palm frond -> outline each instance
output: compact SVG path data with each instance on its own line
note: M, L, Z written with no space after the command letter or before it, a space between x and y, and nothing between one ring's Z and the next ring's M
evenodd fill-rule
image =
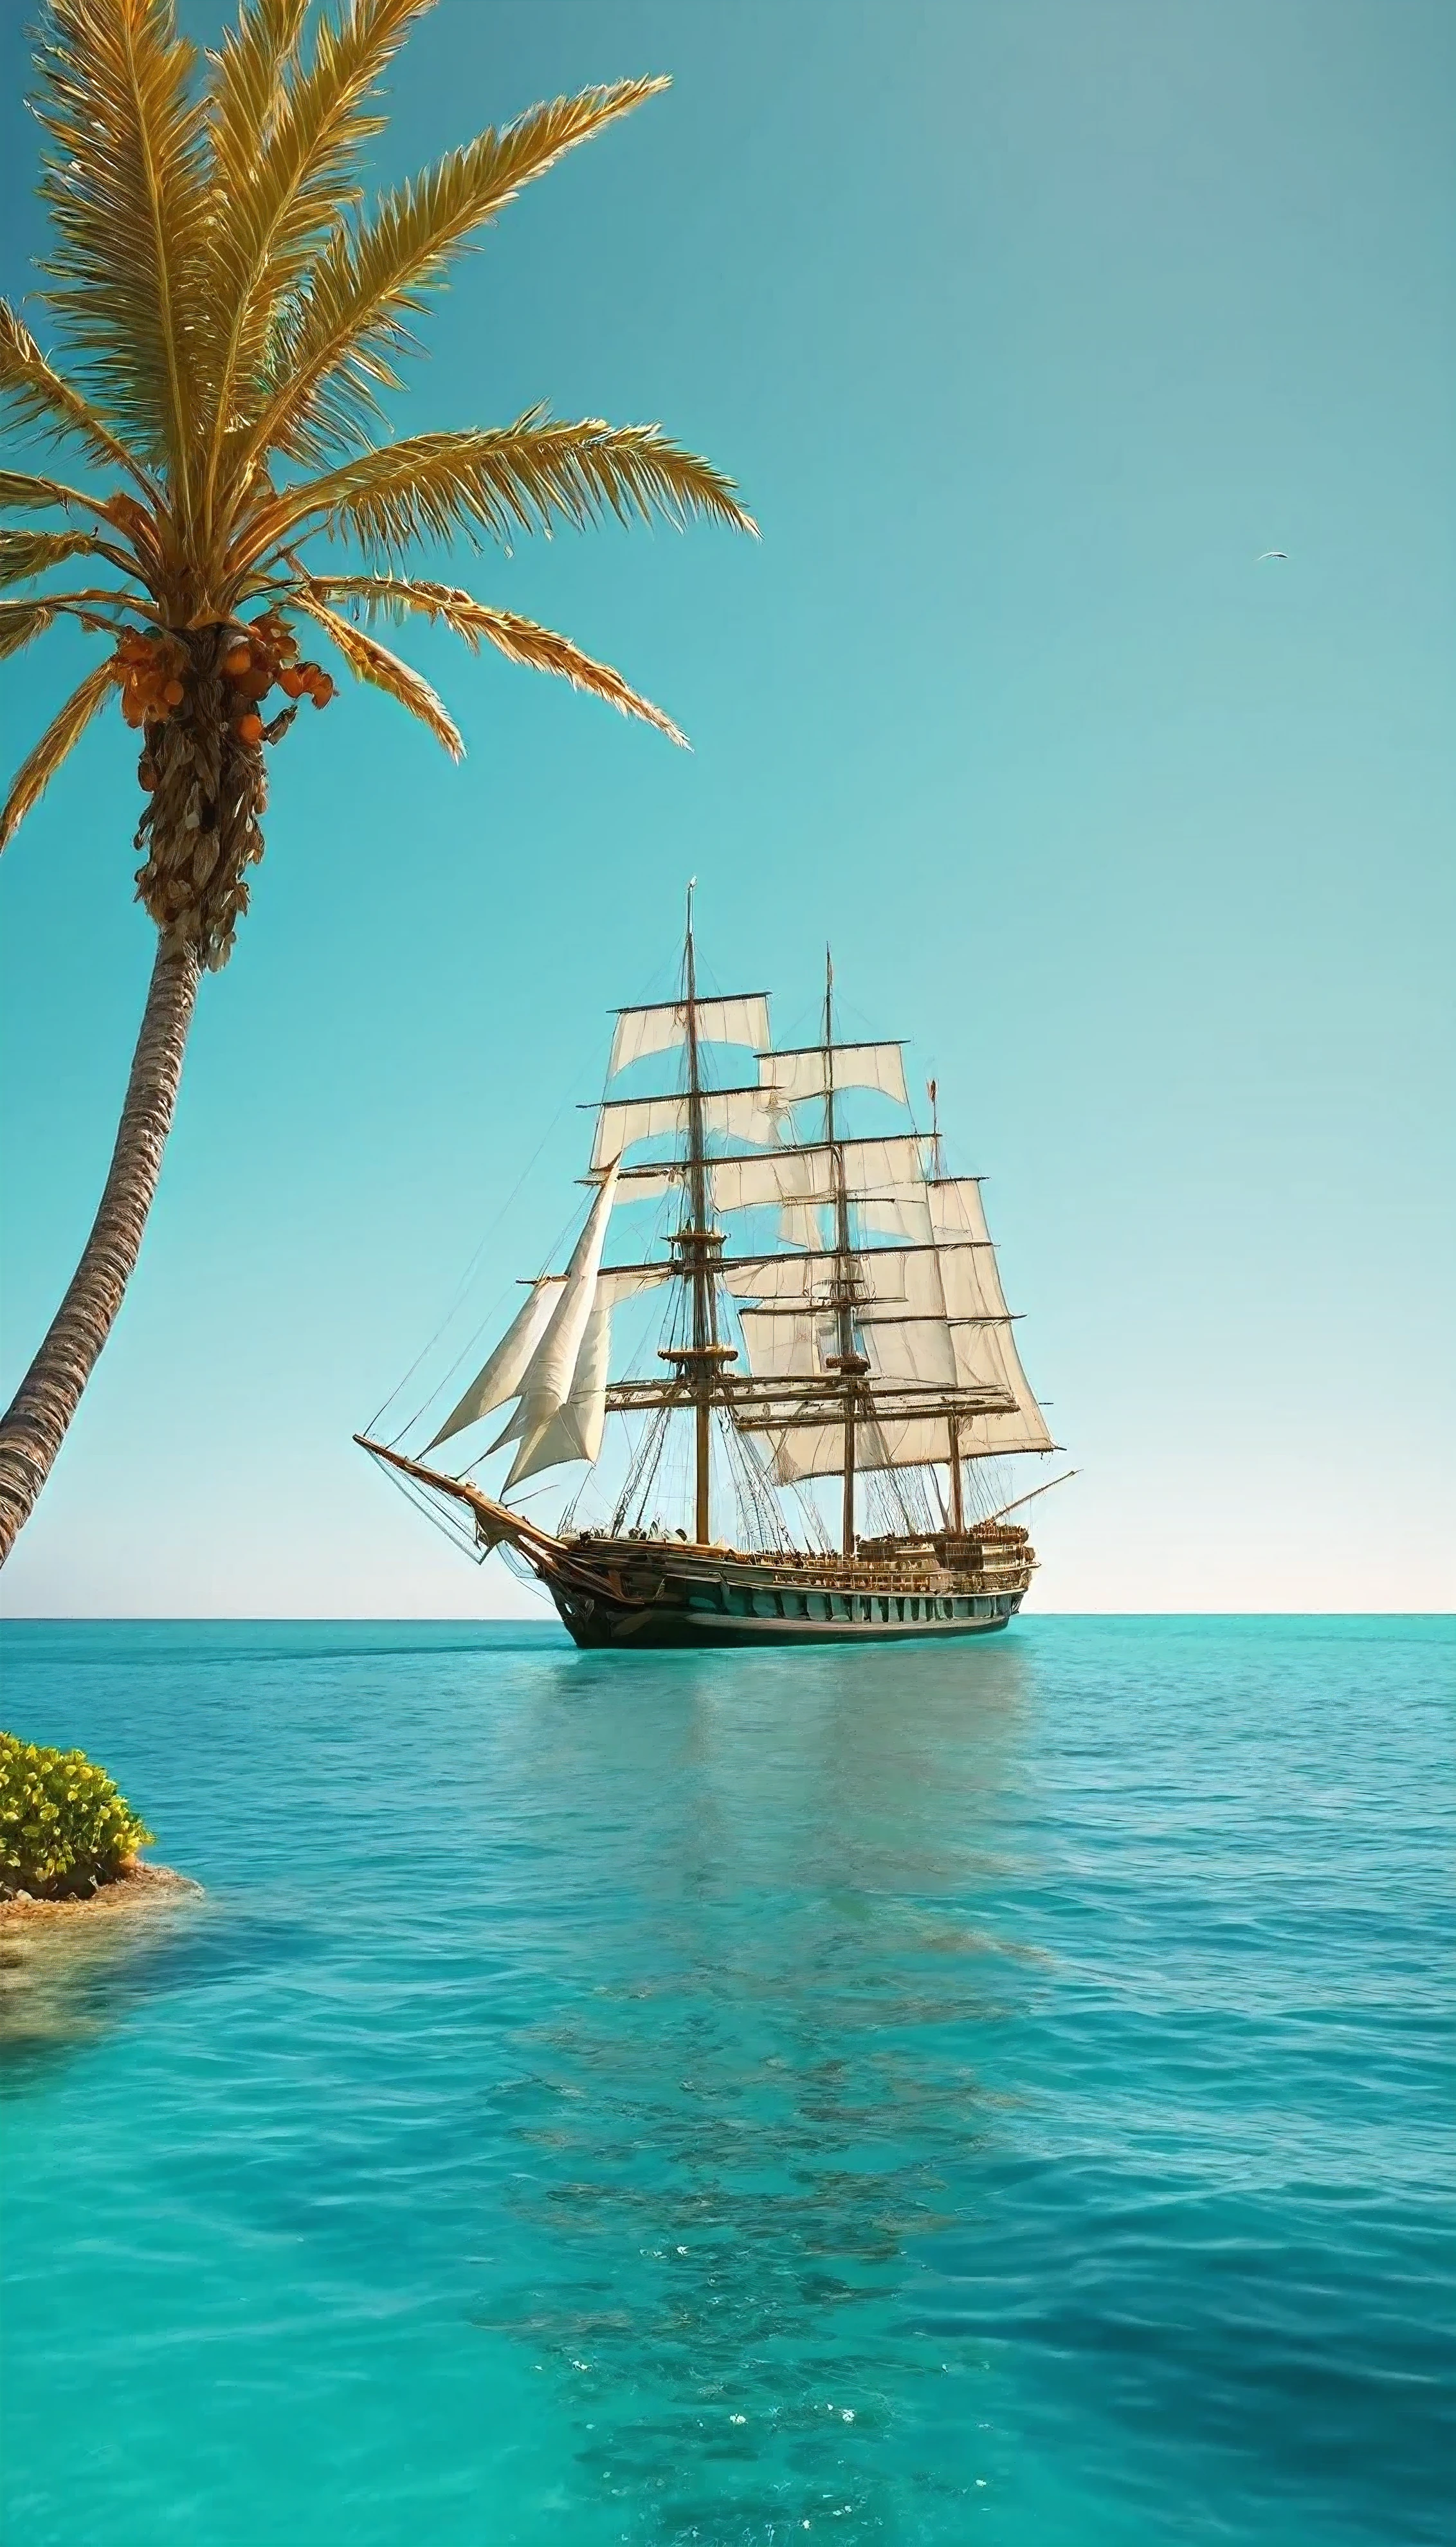
M0 470L0 512L62 510L83 510L108 519L95 499L61 482L44 476Z
M0 660L15 654L51 626L56 615L55 606L45 601L0 601Z
M248 527L247 548L257 554L285 537L297 540L300 523L316 520L334 536L352 535L372 549L397 553L426 538L446 540L463 527L507 543L514 532L547 532L560 521L578 529L609 514L621 521L664 519L677 526L696 513L754 534L757 527L737 500L732 481L650 426L612 427L601 420L553 422L537 408L506 428L474 432L424 434L367 453L282 498Z
M155 491L143 470L79 391L49 364L33 335L10 305L0 299L0 394L19 422L58 437L69 436L77 441L97 465L122 469L151 496Z
M659 708L633 689L615 668L587 656L569 640L522 616L481 603L463 589L413 579L380 575L313 579L299 598L299 606L316 610L314 596L321 593L351 602L369 616L383 615L399 622L416 615L446 625L477 652L482 641L493 646L515 663L562 677L576 688L605 701L625 716L647 723L681 747L690 748L687 738Z
M50 138L42 190L58 235L58 251L46 268L54 282L45 299L94 391L94 403L129 437L149 462L166 465L185 509L197 428L194 370L209 318L196 289L208 216L203 109L190 92L197 52L176 34L174 0L49 0L36 62L41 80L37 112Z
M0 815L0 851L6 846L97 711L116 693L111 666L107 662L93 669L72 693L23 762Z
M294 603L327 631L354 676L386 692L427 726L455 760L464 757L464 741L437 694L418 672L309 592L295 593Z
M207 53L211 68L205 117L212 185L214 230L208 268L214 277L235 270L236 241L215 235L215 225L231 212L234 225L240 205L273 138L287 100L285 72L297 53L307 14L308 0L252 0L240 10L236 28L225 32L220 50Z
M0 660L16 653L45 631L58 616L72 618L91 630L118 631L132 613L144 624L155 625L155 604L149 597L105 587L13 600L0 599Z
M57 532L0 531L0 586L30 580L77 554L109 555L107 545L87 530Z
M621 82L538 106L501 131L492 129L383 200L365 224L336 229L279 334L272 362L274 388L246 441L247 457L272 447L319 465L332 450L358 442L381 390L396 383L392 359L406 342L406 322L470 237L562 156L667 85L660 78Z
M309 258L337 226L343 207L357 199L356 173L363 144L383 128L383 118L367 111L370 97L411 25L435 0L358 0L341 26L324 16L318 24L311 63L291 78L307 0L263 0L215 59L210 115L215 209L210 252L209 294L222 314L213 397L209 482L216 482L225 435L255 407L279 305L300 282Z

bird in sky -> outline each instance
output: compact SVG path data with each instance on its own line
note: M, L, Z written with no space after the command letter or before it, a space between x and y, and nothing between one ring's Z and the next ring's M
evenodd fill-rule
M1288 553L1272 549L1262 553L1254 562L1262 563L1268 560L1288 560Z

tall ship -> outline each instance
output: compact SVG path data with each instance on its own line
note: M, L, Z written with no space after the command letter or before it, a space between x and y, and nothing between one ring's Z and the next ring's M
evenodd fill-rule
M595 1111L584 1219L563 1269L538 1274L506 1331L418 1455L374 1429L354 1438L479 1557L495 1549L545 1588L578 1645L627 1649L961 1637L1000 1631L1021 1607L1037 1562L1026 1528L1012 1516L1061 1477L1007 1495L1016 1462L1057 1448L1023 1371L975 1175L946 1174L933 1082L928 1131L915 1126L900 1042L840 1039L830 959L816 1041L775 1046L766 992L701 995L690 893L679 989L671 1000L617 1010L604 1095ZM546 1492L559 1508L552 1528L531 1510Z

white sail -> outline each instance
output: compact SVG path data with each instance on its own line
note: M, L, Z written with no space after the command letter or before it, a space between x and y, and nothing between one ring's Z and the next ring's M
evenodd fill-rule
M633 1143L665 1135L686 1140L689 1131L691 1099L685 1095L672 1095L642 1099L610 1101L600 1107L591 1164L597 1170ZM700 1099L705 1132L764 1144L778 1140L784 1110L771 1088L706 1092Z
M1022 1367L993 1251L988 1236L977 1179L940 1180L929 1188L936 1226L952 1243L942 1249L945 1287L959 1373L965 1386L998 1386L1015 1400L1015 1411L967 1419L962 1428L964 1455L973 1457L1048 1449L1056 1446Z
M939 1253L931 1248L921 1252L893 1250L871 1251L857 1259L871 1296L856 1318L856 1330L862 1349L871 1365L870 1385L957 1386L955 1347L947 1320Z
M918 1386L954 1389L958 1384L956 1354L951 1332L943 1321L930 1317L865 1319L856 1330L865 1358L870 1361L870 1387Z
M860 1235L901 1240L910 1245L933 1245L936 1233L926 1190L922 1186L904 1186L857 1198L858 1223Z
M978 1179L938 1180L926 1188L936 1237L946 1243L944 1257L947 1305L952 1318L1001 1317L1009 1316L999 1277L994 1251L988 1235Z
M729 1292L745 1300L790 1302L807 1306L813 1299L815 1283L821 1288L832 1274L833 1258L823 1257L815 1260L798 1256L766 1256L724 1265L723 1281Z
M924 1141L916 1134L843 1140L832 1149L824 1143L783 1145L761 1151L714 1158L707 1163L707 1177L715 1209L723 1211L807 1200L818 1205L834 1201L835 1150L843 1160L845 1187L850 1197L924 1194ZM660 1193L686 1174L685 1162L623 1169L618 1200L625 1202Z
M867 1385L936 1387L952 1391L961 1386L952 1334L942 1320L915 1316L868 1318L856 1323L856 1338L870 1366ZM830 1375L829 1364L838 1350L838 1319L824 1310L744 1310L740 1314L740 1326L750 1372L758 1380L825 1378Z
M608 1066L609 1079L644 1057L682 1045L688 1036L688 1012L685 1001L620 1010ZM698 1001L695 1005L699 1043L739 1045L757 1052L769 1043L770 1031L767 995L759 994Z
M940 1253L947 1309L952 1320L1009 1320L1009 1313L1001 1287L993 1248L987 1243L973 1242L941 1246Z
M946 1317L945 1268L963 1254L979 1254L974 1247L866 1248L850 1255L856 1288L856 1314L900 1307L908 1313ZM815 1256L765 1255L726 1261L722 1276L728 1290L743 1300L814 1303L834 1283L837 1258L823 1249Z
M981 1193L981 1180L972 1176L950 1179L936 1179L928 1186L928 1196L937 1234L951 1240L969 1240L990 1244Z
M910 1317L946 1320L946 1306L942 1277L942 1259L938 1249L866 1249L853 1260L862 1283L865 1323L872 1323L877 1316L892 1316L898 1308Z
M1028 1404L1013 1414L994 1413L962 1419L961 1453L964 1458L992 1457L1029 1452L1044 1452L1057 1447L1041 1410L1030 1398L1028 1389Z
M593 1465L600 1453L605 1422L614 1312L624 1299L669 1279L670 1269L663 1267L599 1273L592 1305L575 1363L569 1396L526 1450L519 1454L507 1484L559 1463L579 1459ZM506 1428L495 1447L518 1435L516 1425Z
M604 1179L567 1269L556 1309L521 1377L517 1411L491 1448L519 1439L521 1447L506 1482L506 1490L534 1471L537 1449L571 1397L577 1361L595 1301L600 1262L617 1184L618 1166L615 1160Z
M616 1198L618 1207L657 1199L683 1185L688 1173L687 1166L670 1161L661 1165L622 1172Z
M874 1088L901 1104L908 1104L901 1047L897 1043L866 1043L767 1052L759 1057L760 1078L765 1087L773 1087L782 1101L796 1103L823 1098L829 1090L828 1062L831 1054L834 1092Z
M742 1311L740 1322L750 1372L759 1381L824 1375L827 1358L836 1352L837 1322L833 1315L811 1311L789 1313Z
M836 1199L836 1152L823 1144L772 1149L759 1156L714 1162L709 1173L715 1208L721 1211L777 1203L781 1206L780 1234L787 1246L820 1248L828 1231L819 1217ZM916 1135L858 1140L836 1145L848 1195L860 1205L864 1229L928 1244L935 1235L920 1174L921 1145Z
M1000 1387L1015 1401L1014 1411L965 1417L962 1424L962 1452L966 1457L991 1456L1014 1452L1047 1450L1055 1447L1044 1413L1032 1393L1019 1360L1012 1328L1008 1325L952 1327L958 1370L963 1385Z
M526 1369L565 1288L565 1276L547 1276L537 1281L515 1320L428 1446L429 1450L518 1395Z
M891 1421L865 1417L856 1426L856 1468L872 1470L943 1463L948 1457L949 1436L946 1416L916 1416ZM777 1484L793 1485L817 1476L835 1476L843 1472L844 1435L842 1423L787 1427L773 1439L771 1471ZM961 1418L963 1435L969 1419Z
M793 1202L813 1192L814 1181L813 1155L804 1151L786 1150L712 1162L707 1173L714 1208L723 1211Z

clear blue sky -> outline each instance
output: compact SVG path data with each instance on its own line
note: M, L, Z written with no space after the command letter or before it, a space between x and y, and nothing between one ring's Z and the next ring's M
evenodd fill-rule
M693 757L548 682L419 640L471 747L463 769L374 693L305 722L275 760L268 853L232 965L205 989L176 1131L134 1289L4 1591L16 1612L446 1613L519 1601L497 1568L477 1576L411 1514L349 1443L432 1330L491 1224L472 1298L479 1314L537 1264L566 1212L614 1004L663 981L690 870L717 982L779 991L782 1024L813 1003L825 933L851 1008L937 1070L961 1167L981 1170L1028 1365L1084 1476L1042 1507L1040 1602L1056 1609L1445 1608L1451 1595L1453 505L1456 18L1441 0L736 0L730 9L648 0L441 0L400 65L381 173L396 174L543 95L640 70L672 72L674 90L532 190L460 272L412 377L412 426L506 419L530 403L664 423L735 473L765 531L760 548L714 533L590 536L446 568L610 657L689 729ZM133 759L118 718L95 731L4 860L5 1380L17 1378L68 1277L100 1189L150 959L150 929L130 900ZM19 10L4 12L6 288L38 239ZM80 646L52 637L2 675L5 759L15 762L73 678Z

